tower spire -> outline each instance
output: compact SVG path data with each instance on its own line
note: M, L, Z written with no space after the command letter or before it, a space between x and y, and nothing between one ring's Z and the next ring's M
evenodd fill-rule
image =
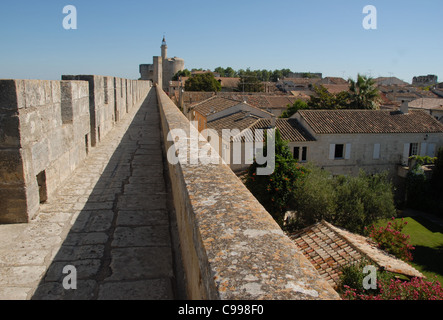
M167 46L165 38L165 34L163 37L161 49L162 54L162 58L165 59L167 58Z

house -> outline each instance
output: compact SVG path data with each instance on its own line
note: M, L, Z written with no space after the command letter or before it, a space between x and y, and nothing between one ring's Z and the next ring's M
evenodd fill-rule
M208 123L215 120L234 114L240 111L247 112L261 118L271 118L272 114L261 109L252 106L242 101L215 96L196 104L191 107L188 113L190 120L198 122L198 130L201 132L208 128Z
M294 158L299 159L300 162L307 162L307 147L316 140L298 123L297 119L277 119L274 117L269 118L259 117L252 118L249 114L249 118L234 122L229 122L224 119L208 123L208 127L216 130L220 133L222 129L230 129L233 134L229 136L221 135L220 154L224 160L234 172L246 170L253 162L254 158L263 146L256 144L263 142L263 133L268 129L278 129L283 140L288 142L288 146L294 153ZM234 117L234 114L229 117ZM220 124L223 120L223 125Z
M431 115L433 116L439 121L443 123L443 99L433 98L421 98L412 101L408 103L409 109L412 110L423 110L427 112Z
M324 220L290 235L289 236L307 259L311 262L320 274L336 289L340 283L340 278L342 268L347 265L360 262L364 259L386 271L398 274L404 275L410 278L415 277L424 278L423 274L405 262L394 257L379 249L375 243L370 239L347 231L336 227Z
M307 146L306 160L311 162L335 175L358 175L360 168L369 173L388 171L391 175L395 177L399 165L407 165L410 156L417 155L434 157L438 148L443 147L443 125L423 110L408 110L407 104L404 104L401 111L363 110L302 110L292 116L316 141Z

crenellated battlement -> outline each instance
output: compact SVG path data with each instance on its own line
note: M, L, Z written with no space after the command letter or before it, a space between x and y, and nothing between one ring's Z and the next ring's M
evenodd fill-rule
M84 76L62 76L62 81L24 80L0 80L0 200L0 223L27 223L37 215L40 203L46 201L87 156L90 148L96 146L100 141L127 112L144 99L150 88L150 82L91 75Z

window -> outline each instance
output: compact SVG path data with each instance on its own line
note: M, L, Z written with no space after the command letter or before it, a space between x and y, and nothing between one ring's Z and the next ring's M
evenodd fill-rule
M303 147L302 150L302 156L301 160L304 162L307 161L307 147Z
M418 143L411 143L410 146L409 153L409 157L413 156L418 155Z
M306 162L307 160L307 147L294 147L294 159L296 159L302 162ZM300 153L301 150L301 155Z
M336 159L340 159L344 158L344 145L342 144L337 144L336 146L335 144L335 149L334 158Z
M300 154L299 156L300 151L300 147L294 147L294 159L298 159L296 160L300 159Z

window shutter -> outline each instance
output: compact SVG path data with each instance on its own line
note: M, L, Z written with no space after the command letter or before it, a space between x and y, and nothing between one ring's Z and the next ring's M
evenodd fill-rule
M345 153L346 151L345 155L345 159L349 160L351 157L351 144L346 144L346 148Z
M374 148L373 159L380 159L380 149L381 145L379 144L374 144Z
M420 156L426 156L427 154L427 143L422 143L420 149Z
M434 144L429 144L428 147L427 155L431 157L435 157L436 153L435 155L436 151L436 145Z
M402 161L403 161L403 165L407 165L408 163L410 147L410 143L405 143L404 146L403 156Z
M330 147L329 154L329 158L330 160L334 160L335 158L335 144L331 144Z

